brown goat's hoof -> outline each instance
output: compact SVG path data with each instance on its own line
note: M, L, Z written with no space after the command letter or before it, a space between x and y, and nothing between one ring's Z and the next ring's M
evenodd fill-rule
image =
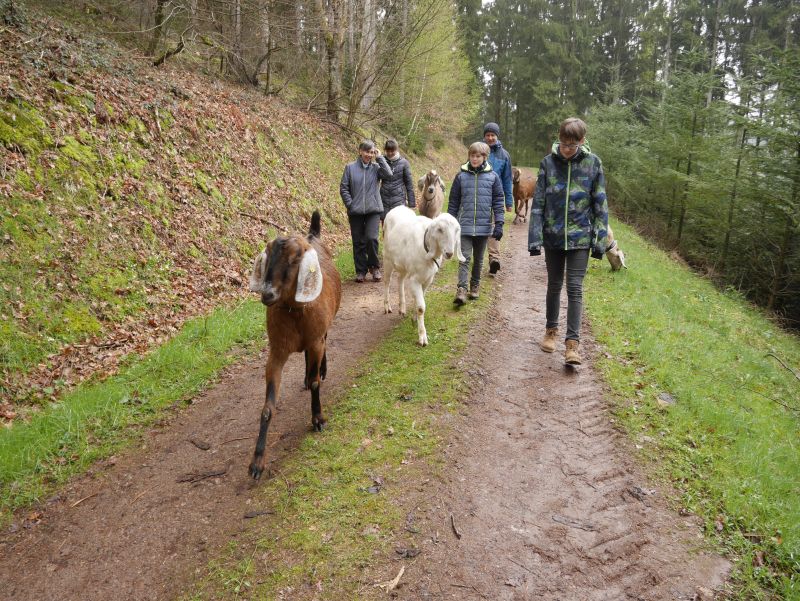
M253 479L258 480L260 479L261 475L263 472L263 470L255 465L256 464L251 464L249 467L249 474Z
M312 423L314 431L318 432L322 432L327 422L326 418L320 417L316 417L312 419Z

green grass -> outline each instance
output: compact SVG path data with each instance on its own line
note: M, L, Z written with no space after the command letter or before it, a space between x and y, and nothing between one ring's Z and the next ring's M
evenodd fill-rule
M298 449L280 467L280 473L264 485L256 506L270 509L276 514L237 538L208 568L208 573L185 599L256 598L330 598L343 599L372 598L378 589L358 578L374 563L376 554L386 553L394 535L402 532L404 526L400 508L394 501L404 479L420 480L436 467L443 428L436 417L458 404L459 393L464 391L464 372L456 363L466 345L469 323L484 313L491 300L491 284L486 282L483 298L457 311L453 309L452 300L457 265L453 260L437 278L437 285L447 287L447 292L428 291L427 300L429 347L417 347L416 325L405 318L355 370L352 387L324 401L329 422L326 432L307 436ZM380 477L384 487L376 494L369 490Z
M182 400L189 399L214 379L223 367L247 353L260 351L265 330L264 307L253 299L229 308L219 308L207 317L188 321L176 337L144 358L130 361L117 375L101 382L87 382L65 396L59 403L48 406L25 422L15 424L13 428L0 430L0 525L8 521L12 511L37 501L71 476L84 470L95 460L108 456L136 438L138 430L130 427L145 425L162 416L165 409Z
M614 231L626 253L629 270L613 274L606 263L593 262L585 286L586 306L595 336L605 349L597 360L615 396L617 413L662 477L668 478L679 491L678 503L704 520L706 532L735 560L734 584L739 598L800 600L800 382L768 353L773 353L795 369L800 363L800 340L782 330L734 293L722 293L707 280L682 267L622 224L614 224ZM657 400L666 392L677 402L667 406Z

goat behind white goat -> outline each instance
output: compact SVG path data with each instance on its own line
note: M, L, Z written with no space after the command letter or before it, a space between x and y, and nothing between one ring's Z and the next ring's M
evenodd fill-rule
M409 207L401 206L389 211L384 222L383 260L384 274L384 305L385 313L391 313L392 309L389 300L389 291L392 275L396 270L399 277L399 308L401 316L406 314L405 283L408 283L415 301L416 310L413 316L417 322L419 344L425 346L429 343L424 323L425 304L424 293L433 280L441 265L441 261L456 256L459 261L464 261L460 245L461 229L457 220L448 213L444 213L433 219L417 215Z

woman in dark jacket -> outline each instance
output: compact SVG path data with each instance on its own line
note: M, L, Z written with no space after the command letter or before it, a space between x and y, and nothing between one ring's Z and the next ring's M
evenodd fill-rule
M382 221L390 210L398 206L407 206L414 209L416 205L411 169L409 162L399 154L397 141L391 138L386 141L384 148L386 160L392 170L392 176L382 179L380 193L383 206Z
M482 142L475 142L469 148L469 158L455 178L449 195L448 212L458 220L461 227L461 248L465 261L459 263L457 292L454 302L457 306L463 305L468 297L473 300L479 297L480 278L484 255L489 237L499 241L503 236L504 213L504 193L500 179L487 161L489 146ZM467 293L467 277L469 273L470 261L474 251L474 260L471 274L469 293ZM494 216L494 227L491 223Z

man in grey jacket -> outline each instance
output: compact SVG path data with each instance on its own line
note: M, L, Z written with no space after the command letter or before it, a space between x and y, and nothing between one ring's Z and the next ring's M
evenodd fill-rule
M390 210L398 206L407 206L411 208L416 208L413 180L411 174L411 167L408 161L400 155L397 141L391 138L385 142L384 150L387 161L393 172L392 176L383 180L381 185L380 192L383 205L382 221Z
M379 180L392 177L392 170L373 142L365 139L359 146L359 159L346 165L340 185L340 195L347 209L353 245L354 262L356 274L356 282L364 282L367 272L371 273L374 281L378 282L382 279L378 250L379 225L383 210L379 189Z

